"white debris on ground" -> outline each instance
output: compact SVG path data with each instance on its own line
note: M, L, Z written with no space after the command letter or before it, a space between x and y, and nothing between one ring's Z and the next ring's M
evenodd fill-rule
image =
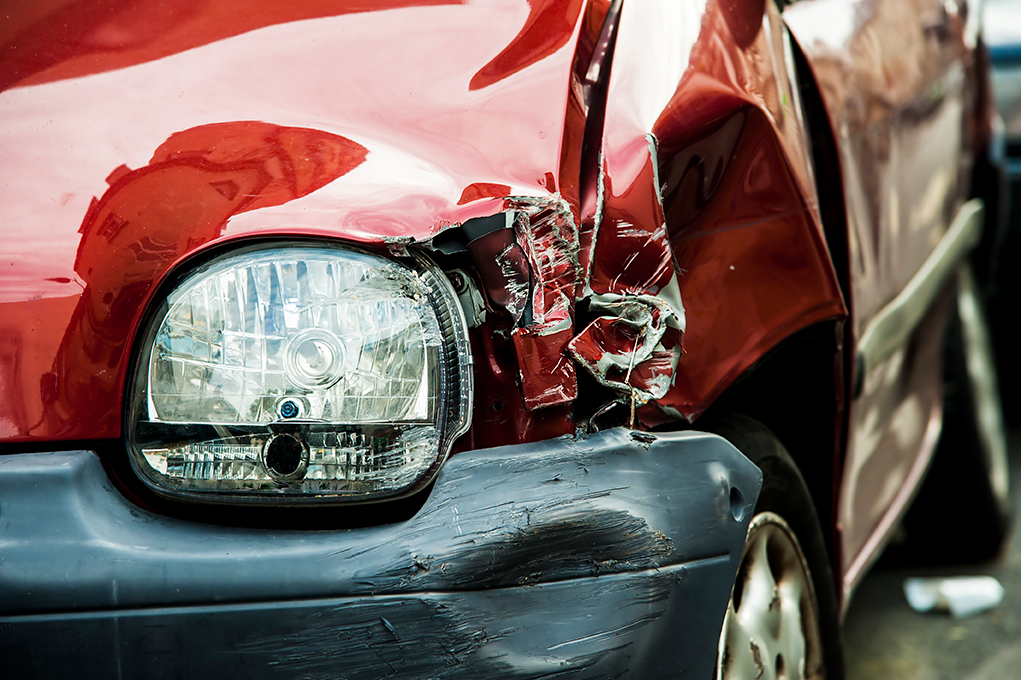
M989 576L959 576L957 577L923 578L907 578L904 583L904 593L909 604L916 612L949 612L956 618L965 618L999 606L1003 600L1005 590L996 578Z

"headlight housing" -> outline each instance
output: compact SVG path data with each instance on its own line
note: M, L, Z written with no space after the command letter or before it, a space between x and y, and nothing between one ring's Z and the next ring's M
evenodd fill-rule
M423 256L399 262L357 249L315 244L288 243L251 247L219 257L194 270L172 290L147 327L137 364L128 425L130 458L136 473L160 495L215 502L285 502L370 500L410 494L432 479L456 438L468 428L472 398L471 358L463 312L445 275Z

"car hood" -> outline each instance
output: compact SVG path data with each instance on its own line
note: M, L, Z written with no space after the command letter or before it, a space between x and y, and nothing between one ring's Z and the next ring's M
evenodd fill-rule
M365 243L420 241L466 219L501 211L506 197L551 196L561 190L562 144L569 121L572 64L581 24L581 0L508 0L485 5L391 2L390 8L364 12L356 3L309 3L288 10L263 1L245 4L245 17L231 17L231 2L195 0L175 15L107 2L86 17L57 16L26 24L9 37L0 85L0 176L0 393L0 441L119 437L123 389L132 339L153 289L174 266L198 251L241 237L272 235L332 236ZM37 57L11 62L12 46Z

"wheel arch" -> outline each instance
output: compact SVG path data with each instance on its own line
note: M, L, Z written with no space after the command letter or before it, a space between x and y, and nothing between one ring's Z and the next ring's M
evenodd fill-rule
M838 341L843 332L843 324L835 320L814 325L787 338L775 346L726 390L694 424L695 429L713 431L716 424L731 414L738 413L757 420L772 432L787 450L809 489L823 532L830 565L839 564L835 499L841 464L840 456L845 430L845 417L842 358Z
M784 444L807 483L822 526L831 565L839 564L835 505L846 443L847 411L856 376L848 322L839 319L820 322L780 340L725 390L707 410L696 427L709 423L727 413L742 413L761 421ZM836 140L819 87L805 54L792 35L792 56L810 147L823 233L832 268L849 315L853 314L853 299L850 284L850 246L841 167Z

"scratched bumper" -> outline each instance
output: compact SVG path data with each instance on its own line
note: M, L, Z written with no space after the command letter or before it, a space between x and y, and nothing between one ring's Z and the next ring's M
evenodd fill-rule
M652 442L635 440L626 430L613 430L582 440L565 439L461 454L447 461L426 504L411 520L395 525L344 531L288 532L216 527L156 516L130 505L109 482L97 458L87 451L0 456L0 656L6 677L342 677L346 678L577 677L711 677L724 610L761 478L758 469L723 439L698 433L659 434Z

